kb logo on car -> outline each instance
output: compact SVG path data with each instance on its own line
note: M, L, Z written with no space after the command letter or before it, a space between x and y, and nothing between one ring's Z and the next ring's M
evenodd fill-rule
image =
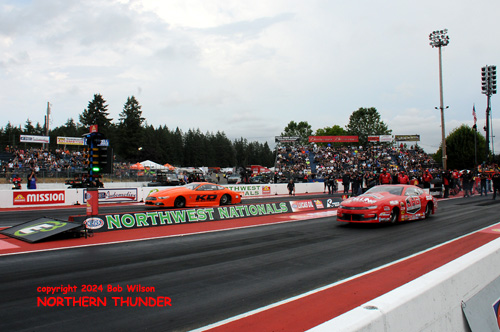
M196 197L196 201L215 201L217 197L217 195L199 195Z

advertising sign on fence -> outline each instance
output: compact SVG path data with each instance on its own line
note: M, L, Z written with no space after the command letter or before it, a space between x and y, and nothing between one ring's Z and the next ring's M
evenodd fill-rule
M50 143L50 138L49 136L45 136L25 135L20 135L20 142L23 143L39 143L46 144Z
M31 190L27 191L12 191L13 199L13 205L44 205L61 204L65 203L65 190Z
M120 188L118 189L98 189L98 195L99 203L122 202L134 202L138 201L138 188ZM88 198L87 191L85 188L83 201L85 204Z

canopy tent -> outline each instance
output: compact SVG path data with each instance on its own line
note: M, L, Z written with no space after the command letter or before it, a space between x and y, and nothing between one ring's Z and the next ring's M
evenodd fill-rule
M152 161L148 160L140 162L140 163L143 167L147 167L151 169L166 169L166 167L162 165Z
M144 166L140 163L139 162L130 166L130 169L135 170L144 170Z
M164 167L172 171L174 171L176 168L168 163L167 163L163 165Z

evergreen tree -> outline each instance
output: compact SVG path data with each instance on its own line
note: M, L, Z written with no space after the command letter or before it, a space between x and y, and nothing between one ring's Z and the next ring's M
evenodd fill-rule
M23 133L27 135L34 135L35 133L35 128L32 124L31 120L28 118L25 124Z
M18 127L12 126L12 125L9 120L6 126L4 131L3 132L2 146L6 146L8 145L11 147L18 146L19 142L20 136L22 133L20 126Z
M105 136L110 133L112 125L112 119L108 118L109 114L106 103L101 94L94 94L94 100L90 101L87 108L83 112L80 116L79 119L82 125L88 128L92 125L97 125L99 132L104 134Z
M232 143L226 136L223 132L218 131L212 138L211 144L214 148L216 156L216 160L215 165L221 167L232 167L236 166L236 160L235 151Z
M123 110L119 115L119 123L117 129L117 139L115 142L116 149L114 154L118 154L126 160L133 161L138 159L140 150L139 149L143 144L144 131L143 124L145 120L142 116L141 106L134 96L128 98L124 106Z
M170 164L175 165L187 165L185 162L185 157L184 140L182 131L177 127L175 131L171 135L171 141L172 153L170 156L171 159L167 160Z

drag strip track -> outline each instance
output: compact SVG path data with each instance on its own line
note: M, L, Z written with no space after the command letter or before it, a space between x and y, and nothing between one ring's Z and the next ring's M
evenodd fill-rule
M279 224L151 240L16 255L0 256L1 313L0 326L1 331L138 330L185 331L200 327L280 301L389 263L499 222L500 201L494 201L488 196L456 199L439 202L438 214L428 220L392 225L349 225L337 223L334 217L288 222L294 215L275 217ZM67 306L37 307L37 296L73 297L95 296L107 298L107 306L91 307ZM158 307L129 307L115 304L111 297L170 297L172 306ZM38 287L57 286L77 286L77 293L46 295L37 291ZM146 287L154 287L154 293L129 293L125 287L139 284ZM82 285L104 286L102 292L82 293ZM107 291L107 285L123 287L123 291Z

